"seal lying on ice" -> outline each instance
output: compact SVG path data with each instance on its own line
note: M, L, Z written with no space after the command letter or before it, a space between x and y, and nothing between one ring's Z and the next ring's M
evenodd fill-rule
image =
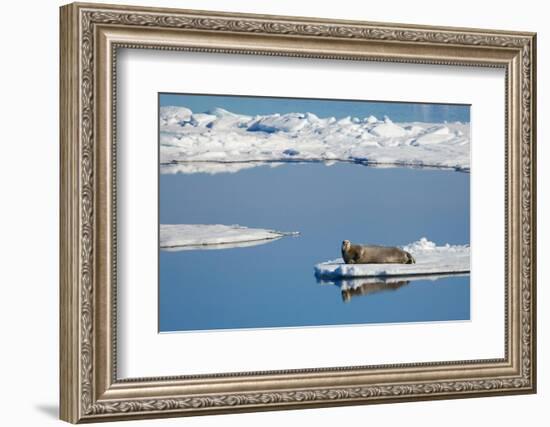
M348 240L344 240L342 244L342 258L346 264L385 264L389 263L396 264L412 264L416 262L413 256L408 252L396 247L391 247L368 245L357 245L353 244Z

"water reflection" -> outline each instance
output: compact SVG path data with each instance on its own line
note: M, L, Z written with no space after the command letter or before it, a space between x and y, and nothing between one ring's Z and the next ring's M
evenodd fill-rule
M435 166L415 164L399 163L380 163L370 162L366 159L355 159L351 160L345 159L334 160L312 159L300 158L302 159L285 159L285 161L276 160L254 161L178 161L173 161L165 163L160 163L160 173L166 175L174 175L178 174L187 175L203 173L210 175L214 175L224 173L234 174L249 169L260 167L269 167L273 168L291 164L322 164L326 166L332 166L339 163L347 163L365 166L378 169L391 169L400 168L435 171L438 170L446 170L467 173L471 172L469 166Z
M317 284L326 285L331 285L339 287L341 292L342 301L346 303L350 302L352 298L360 296L366 296L377 293L382 292L396 291L412 282L422 280L436 281L442 279L450 277L460 277L467 276L467 274L448 274L446 275L420 275L398 276L374 277L348 278L336 279L338 278L326 279L316 275Z

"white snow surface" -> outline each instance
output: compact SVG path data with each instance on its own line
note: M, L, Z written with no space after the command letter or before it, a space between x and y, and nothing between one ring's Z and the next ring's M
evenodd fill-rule
M413 254L416 264L345 264L342 258L325 262L315 265L315 274L321 278L342 278L365 277L404 276L418 275L439 274L466 273L470 271L470 245L450 245L438 246L424 237L419 240L401 248Z
M470 124L457 122L449 123L394 123L386 116L382 121L373 116L363 117L346 117L338 120L333 117L321 118L312 113L293 113L250 116L237 114L219 108L203 113L195 113L186 107L166 106L160 108L160 160L162 173L234 172L244 168L257 166L263 162L338 161L358 162L370 165L383 165L446 168L469 171L470 165Z
M206 224L160 224L160 249L177 251L182 250L213 249L222 249L260 245L280 238L286 236L299 234L296 232L282 232L268 229L250 228L238 225Z

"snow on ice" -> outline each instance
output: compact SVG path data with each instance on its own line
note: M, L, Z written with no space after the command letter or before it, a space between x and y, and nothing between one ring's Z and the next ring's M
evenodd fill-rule
M468 273L470 269L470 245L450 245L438 246L424 237L419 240L402 248L411 253L416 260L416 264L345 264L341 258L315 265L315 275L320 278L344 278L367 277L403 276L418 275L463 273Z
M449 123L394 123L387 117L381 120L373 116L365 117L346 117L338 120L333 117L321 118L312 113L293 113L250 116L238 114L219 108L203 113L195 113L186 107L164 106L160 110L161 173L233 172L267 163L310 161L346 161L378 166L384 165L441 168L469 171L470 163L470 124L457 122Z
M177 251L182 250L211 249L221 249L252 246L259 245L278 239L285 236L297 235L297 232L283 232L266 229L250 228L237 225L205 224L160 224L160 249Z

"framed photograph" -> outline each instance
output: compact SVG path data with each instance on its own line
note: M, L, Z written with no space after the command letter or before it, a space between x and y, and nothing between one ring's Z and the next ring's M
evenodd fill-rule
M61 149L60 418L71 423L529 393L536 392L536 210L535 153L536 35L530 33L74 3L61 8L60 132Z

